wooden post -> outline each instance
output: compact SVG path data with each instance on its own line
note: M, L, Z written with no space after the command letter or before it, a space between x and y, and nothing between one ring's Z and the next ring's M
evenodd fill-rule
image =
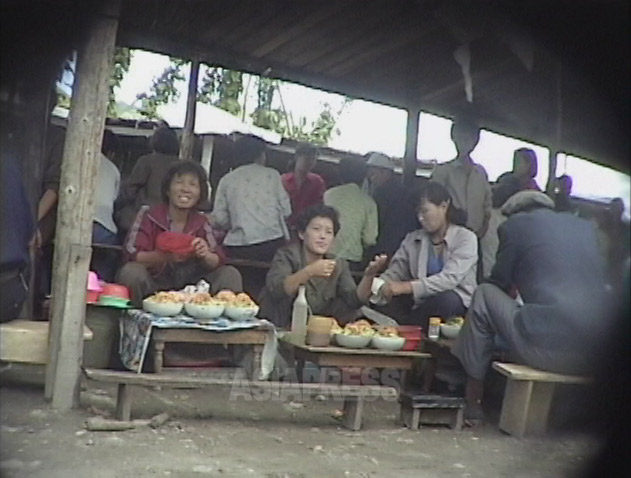
M562 62L559 61L557 72L556 92L555 96L556 102L556 127L555 144L550 150L548 180L545 189L548 195L553 195L557 168L557 155L561 152L563 117L563 69Z
M181 140L180 153L179 155L180 159L191 159L193 155L194 145L194 131L196 112L198 76L200 63L198 59L193 59L191 63L191 70L188 88L187 103L187 107L183 134Z
M83 344L81 339L85 312L85 300L87 276L91 251L90 247L94 209L94 192L100 157L100 152L105 121L109 82L114 52L120 6L120 0L104 0L99 4L88 30L88 35L78 54L77 70L61 168L61 177L53 267L52 298L50 329L50 357L47 365L45 395L52 403L54 408L64 411L77 405Z
M411 186L414 184L417 167L417 150L418 144L419 122L420 108L416 107L412 107L407 109L408 116L407 121L406 135L405 154L403 172L403 181L405 186Z

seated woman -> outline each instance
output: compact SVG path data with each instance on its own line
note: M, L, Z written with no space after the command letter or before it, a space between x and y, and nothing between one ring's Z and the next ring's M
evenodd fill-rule
M357 310L368 301L372 281L380 269L385 266L386 256L378 256L368 265L359 284L355 284L346 260L336 258L328 252L340 227L337 211L330 207L319 204L308 208L299 216L296 224L300 241L286 246L278 250L272 262L260 300L260 317L266 318L278 326L285 327L290 326L292 306L300 286L305 284L307 301L313 314L335 317L343 322L355 318Z
M138 213L124 245L126 263L119 272L117 278L119 283L125 285L130 289L133 306L140 307L144 298L158 290L180 289L189 284L196 284L201 278L210 283L213 294L225 288L237 292L242 292L242 277L236 268L223 265L224 254L215 241L210 224L206 216L196 210L198 203L207 200L208 194L206 174L200 165L191 161L179 161L168 170L162 184L162 203L151 207L143 206ZM160 234L167 231L181 233L192 236L190 253L171 253L158 250L157 239Z
M392 258L388 268L380 277L385 282L378 291L377 302L385 303L401 296L395 307L388 308L383 312L390 313L402 324L419 325L427 332L429 317L447 318L464 315L470 303L476 284L477 260L477 239L475 233L463 227L464 221L464 214L453 206L449 193L443 185L431 181L421 190L418 217L423 228L407 234L401 245Z

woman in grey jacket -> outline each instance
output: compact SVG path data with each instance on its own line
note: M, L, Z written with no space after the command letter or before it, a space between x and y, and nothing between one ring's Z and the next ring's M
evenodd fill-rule
M399 303L398 309L407 308L407 312L396 317L401 324L420 325L425 331L430 317L440 317L444 319L464 315L469 304L476 286L477 258L477 237L473 232L462 226L466 219L463 212L454 207L450 196L444 186L430 181L421 192L418 211L418 218L423 228L412 232L407 235L394 255L388 268L379 278L384 281L373 299L376 303L390 302L394 297Z

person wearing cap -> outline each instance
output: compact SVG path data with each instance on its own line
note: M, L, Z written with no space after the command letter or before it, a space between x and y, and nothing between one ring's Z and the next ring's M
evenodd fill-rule
M483 419L481 404L484 378L490 365L495 344L499 342L520 362L532 367L552 372L571 374L590 373L589 366L598 362L594 356L607 331L606 296L603 274L603 262L592 225L587 221L568 214L559 214L554 211L554 202L545 194L535 191L522 191L513 195L502 207L502 213L509 217L499 228L499 247L496 261L488 283L479 285L474 294L463 325L452 351L462 364L467 375L465 416L471 423ZM521 307L508 293L516 290L524 301Z
M295 221L302 211L315 204L322 203L325 189L325 183L322 177L315 173L311 172L317 163L318 150L315 146L305 143L298 145L295 151L293 171L283 174L281 178L283 185L289 196L291 203L292 213L288 220L288 224L292 230L295 229Z
M401 244L407 233L417 229L417 224L415 207L416 203L410 192L405 187L395 173L395 164L392 158L382 153L374 152L368 154L366 165L370 193L377 204L378 212L378 235L376 245L367 251L367 257L372 257L377 254L385 254L391 257Z
M469 115L461 115L454 119L451 129L451 138L455 145L457 153L456 158L446 163L437 165L430 179L444 185L453 199L455 206L467 213L467 227L471 230L480 238L485 235L490 217L492 205L492 194L486 171L482 166L474 162L470 155L477 145L480 138L480 128L476 121Z

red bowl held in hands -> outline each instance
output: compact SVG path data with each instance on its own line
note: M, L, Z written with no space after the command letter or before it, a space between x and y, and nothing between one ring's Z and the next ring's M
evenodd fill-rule
M101 291L100 295L107 296L116 297L129 300L130 299L130 295L129 291L127 287L119 284L105 283Z

